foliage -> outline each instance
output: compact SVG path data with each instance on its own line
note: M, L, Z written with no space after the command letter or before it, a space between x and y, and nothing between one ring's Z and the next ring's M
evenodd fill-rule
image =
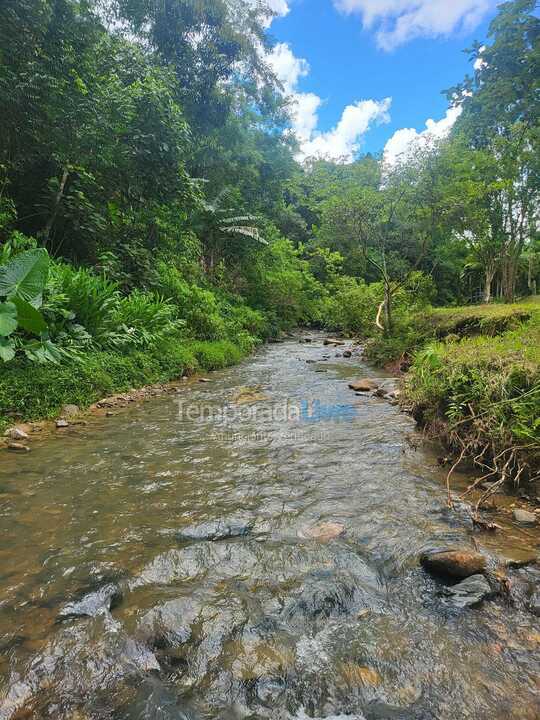
M468 457L475 457L478 467L493 468L493 475L520 476L527 477L530 467L537 465L540 460L540 319L538 311L533 318L516 329L495 337L483 335L442 343L429 344L417 353L404 387L405 402L409 404L416 418L436 432L459 452L465 450Z
M0 376L0 428L12 423L14 417L23 417L29 420L56 417L63 405L72 403L84 408L107 395L156 382L163 382L197 371L222 368L238 362L246 352L237 345L229 342L209 343L202 342L182 343L177 340L166 340L160 347L152 351L136 352L121 355L115 352L88 352L80 361L69 359L58 365L51 364L34 366L27 360L21 360L6 367Z
M19 253L0 266L0 298L6 298L0 305L0 358L6 363L14 358L18 347L22 347L27 356L38 361L51 361L56 362L61 354L50 343L47 336L47 324L38 309L42 306L44 288L47 280L49 265L48 253L42 249L35 249ZM27 341L25 334L38 336L40 341Z

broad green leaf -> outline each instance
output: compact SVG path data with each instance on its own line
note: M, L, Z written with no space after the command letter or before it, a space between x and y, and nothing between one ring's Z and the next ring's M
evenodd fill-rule
M18 325L28 332L38 335L46 331L47 329L47 325L41 313L27 301L19 297L15 297L12 302L16 306Z
M4 337L0 337L0 359L4 361L4 362L8 362L15 357L15 350L14 346L13 341L8 338Z
M42 303L42 294L47 280L49 263L49 256L45 249L39 248L18 254L6 264L0 267L0 295L12 299L16 297L22 298L36 308L40 307Z
M23 346L24 353L31 361L43 364L49 363L58 364L62 359L62 354L58 348L49 340L43 340L39 341L34 341Z
M15 331L18 325L17 318L17 307L11 302L0 303L0 336L5 337Z

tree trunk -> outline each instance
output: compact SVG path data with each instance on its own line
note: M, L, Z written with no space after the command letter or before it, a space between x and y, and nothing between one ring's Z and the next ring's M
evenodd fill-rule
M385 335L391 335L393 328L392 305L392 296L390 287L388 283L385 283L385 300L384 304L385 324Z
M492 298L492 287L493 281L495 274L495 269L488 266L485 270L484 300L484 303L490 303Z
M68 169L64 167L58 191L56 194L51 214L50 215L45 226L43 234L46 242L48 240L55 220L57 216L61 201L62 200L69 175Z
M510 303L514 301L515 280L516 270L514 258L509 253L503 257L501 269L501 285L502 295L506 303Z

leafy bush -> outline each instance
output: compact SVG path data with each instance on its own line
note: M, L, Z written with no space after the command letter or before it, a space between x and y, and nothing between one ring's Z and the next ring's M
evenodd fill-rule
M165 338L179 332L184 323L176 318L177 308L156 294L134 290L128 296L121 298L111 310L107 322L109 330L103 346L113 349L142 348L155 346Z
M111 314L118 306L120 299L120 292L117 284L84 268L76 269L68 264L57 263L52 266L51 281L48 289L50 298L54 298L51 309L56 306L57 311L61 308L72 314L71 318L84 328L92 337L97 347L105 344L111 329L110 320Z

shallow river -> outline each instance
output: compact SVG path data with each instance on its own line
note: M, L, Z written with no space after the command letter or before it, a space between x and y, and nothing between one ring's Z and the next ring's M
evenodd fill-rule
M359 360L338 358L315 338L310 345L294 341L266 347L239 367L210 375L211 383L185 382L173 393L158 397L109 418L93 418L86 427L69 428L59 439L32 441L32 452L22 456L3 453L0 463L0 718L51 718L64 720L272 720L499 719L532 720L540 717L540 621L517 602L494 598L473 609L458 610L441 594L442 584L419 568L418 555L425 548L455 544L477 547L497 563L499 550L485 533L475 533L465 513L447 510L443 477L433 455L417 441L412 421L383 399L357 396L347 388L348 379L374 374ZM523 586L539 580L534 569L513 571ZM512 537L518 551L526 535Z

